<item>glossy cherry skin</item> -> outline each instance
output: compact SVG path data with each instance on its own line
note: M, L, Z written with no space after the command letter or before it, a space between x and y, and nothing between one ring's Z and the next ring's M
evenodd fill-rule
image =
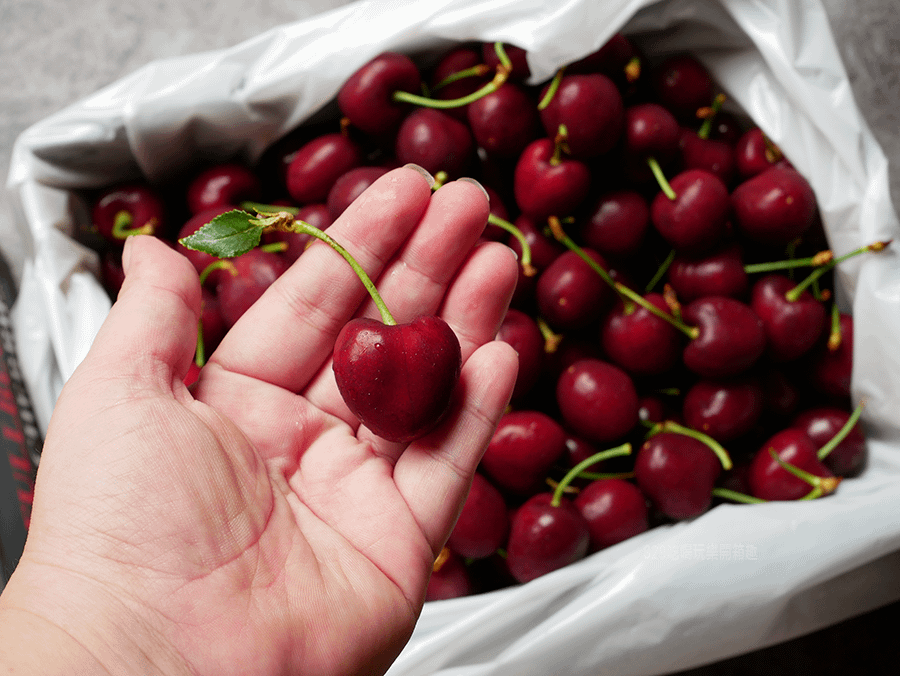
M839 319L839 327L841 339L839 344L834 350L824 345L814 348L814 353L811 357L811 380L814 387L822 394L832 399L842 401L848 399L851 394L853 367L854 322L852 315L841 313Z
M658 100L681 120L687 123L696 123L698 109L711 105L713 98L713 82L708 70L691 54L680 54L668 58L653 71L652 86Z
M558 422L543 412L534 410L514 410L503 415L481 461L481 467L496 486L514 493L523 494L531 493L541 484L549 469L565 452L566 433Z
M516 201L522 213L536 220L543 220L552 215L562 217L573 213L581 204L588 194L591 182L591 172L587 165L580 161L564 156L556 157L554 140L547 138L540 138L530 143L523 151L516 165L514 175L514 189Z
M796 282L785 275L776 273L770 273L758 279L753 285L751 296L751 307L762 320L766 336L768 354L775 362L784 362L796 359L807 353L819 340L827 326L827 315L824 305L812 296L808 290L804 290L796 300L788 300L785 294L796 286Z
M509 79L514 82L524 82L529 78L531 73L527 58L527 52L522 48L515 45L504 43L503 48L510 61L512 68L509 75ZM494 71L499 64L500 60L493 42L481 44L481 53L484 63Z
M554 138L563 124L566 128L568 149L572 156L578 158L591 158L607 153L616 145L624 127L624 106L620 92L611 79L599 73L587 74L567 74L562 77L557 90L548 104L539 114L547 137ZM551 85L547 84L541 94L542 99Z
M730 204L728 189L720 178L704 170L688 169L673 177L669 182L676 195L675 199L671 199L662 192L658 193L651 203L651 220L655 228L676 251L698 255L713 249L726 237Z
M230 260L233 270L220 272L216 286L216 293L218 297L220 310L226 326L230 327L261 297L264 292L288 267L287 261L278 254L257 248Z
M582 328L599 321L613 296L612 288L598 274L577 252L567 250L554 260L540 275L537 282L536 295L539 311L542 317L556 330L567 331ZM589 249L581 249L585 254L590 257L602 268L606 269L606 262L599 254Z
M552 493L537 493L517 509L512 519L509 539L507 545L507 564L512 575L519 583L526 583L582 559L588 552L590 541L588 526L578 510L569 500L562 499L557 507L552 504Z
M506 314L497 335L497 339L508 343L515 349L518 356L519 366L516 382L512 397L513 401L519 400L530 391L537 381L542 369L545 351L545 340L535 319L531 315L511 307Z
M450 179L454 179L466 173L474 159L475 149L474 139L466 124L442 111L430 108L419 108L414 110L403 120L398 131L395 143L395 156L400 164L414 163L422 167L433 175L444 170Z
M661 374L673 368L678 362L684 347L684 335L668 322L642 306L630 302L626 305L619 301L604 318L600 332L601 342L605 353L610 360L631 374L640 376ZM666 313L671 313L662 294L652 292L644 295L645 300Z
M262 187L256 174L244 165L236 163L224 163L207 168L195 177L188 185L186 196L189 211L194 214L210 209L228 206L237 207L244 201L258 201L262 193Z
M491 79L493 72L489 72L482 76L470 76L456 80L436 89L437 85L441 83L449 76L483 64L480 50L473 48L462 46L453 48L442 57L432 71L429 80L432 90L432 96L437 99L450 100L462 98L475 92ZM443 109L445 113L465 123L467 119L466 105L458 107Z
M568 249L554 238L545 235L541 232L535 219L520 214L513 222L528 243L531 253L531 263L539 271L545 270L557 258ZM522 249L519 239L510 234L507 238L507 243L521 259Z
M671 519L686 519L695 517L708 510L712 502L712 491L722 470L721 461L706 444L689 436L672 432L661 432L650 437L640 448L635 460L635 478L640 489L649 499L660 513Z
M780 150L768 141L763 131L757 127L751 127L740 136L735 145L735 168L741 179L748 179L775 165L785 161Z
M541 125L535 103L525 90L516 83L508 81L500 88L471 103L467 107L468 121L477 145L490 155L506 158L517 158L529 143L538 137L541 130Z
M684 364L692 371L703 377L712 378L729 377L746 371L763 355L766 345L765 333L761 320L748 305L732 298L717 296L709 296L691 302L682 308L682 316L686 324L699 328L698 336L690 340L683 353Z
M638 396L632 379L625 371L610 363L597 359L588 358L579 360L565 369L558 379L556 393L559 410L566 424L577 434L594 443L608 443L622 438L638 423Z
M765 442L755 454L749 467L747 479L752 495L765 500L798 500L813 491L813 486L784 469L771 455L770 449L774 449L781 460L819 477L834 477L833 473L817 459L817 446L803 430L789 428L776 433Z
M629 258L639 252L650 224L650 210L646 198L637 191L629 189L621 189L604 193L595 198L586 211L587 217L581 225L581 238L587 246L606 256L617 258Z
M818 450L826 445L844 426L850 419L851 413L844 409L832 406L819 406L802 411L792 420L790 426L802 430L813 442ZM835 446L822 461L836 476L853 476L861 471L866 462L867 452L865 437L858 422L849 431L844 439Z
M286 169L286 188L291 198L301 205L325 202L331 188L337 179L350 170L364 163L363 149L347 134L335 132L321 135L305 143L296 151Z
M724 141L700 137L697 133L691 129L683 128L681 134L679 145L681 152L681 165L683 169L701 169L709 172L719 177L726 186L731 186L736 173L734 151L731 145Z
M332 366L339 391L351 412L376 435L389 441L408 443L428 433L438 424L448 410L461 368L461 349L457 337L445 321L435 316L422 316L406 324L386 325L372 318L357 318L347 323L336 338Z
M102 192L95 201L92 210L92 222L98 233L107 241L123 246L127 234L118 234L114 229L117 218L127 218L127 230L139 229L142 234L157 234L164 231L166 223L164 202L155 189L142 183L129 183L115 186Z
M776 165L739 184L731 194L731 202L735 225L742 234L752 240L767 245L786 245L808 231L816 221L817 207L815 195L808 181L794 169L784 165Z
M201 290L201 327L205 354L208 357L221 341L227 331L228 326L222 313L220 300L217 294L208 287L204 286Z
M635 59L639 59L639 54L635 45L629 38L620 32L610 37L600 48L566 67L566 72L571 74L590 73L601 73L611 78L622 90L631 80L626 70L630 62Z
M744 267L741 246L736 243L728 243L708 253L698 256L679 254L675 256L667 272L667 279L675 291L680 302L687 303L705 296L727 296L741 300L745 297L749 288L749 279Z
M346 172L335 181L328 194L326 202L332 220L336 220L351 203L379 178L388 172L387 168L379 166L360 166Z
M465 564L460 556L451 551L443 551L433 569L426 590L425 601L436 601L464 597L473 593L473 585Z
M486 478L481 473L476 473L461 512L446 544L452 551L465 558L478 559L488 557L504 546L509 530L509 515L506 502L499 490Z
M626 108L623 140L625 153L641 164L649 157L653 157L662 164L678 155L681 129L677 121L667 109L657 103L647 102L630 105Z
M591 550L596 551L619 543L648 530L649 526L648 508L645 496L635 484L621 479L598 479L583 487L573 501L588 525Z
M344 82L337 95L337 102L342 114L357 128L367 134L377 137L394 132L410 109L409 104L394 101L393 94L397 90L417 94L421 93L421 77L417 66L408 56L394 52L385 52L376 56L357 70Z
M736 439L750 432L760 419L765 409L764 389L758 379L752 376L744 376L729 379L717 380L702 379L693 384L685 394L682 406L682 417L685 424L689 427L704 433L722 443Z

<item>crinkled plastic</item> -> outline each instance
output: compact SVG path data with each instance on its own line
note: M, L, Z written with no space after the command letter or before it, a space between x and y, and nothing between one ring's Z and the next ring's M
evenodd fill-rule
M62 384L83 356L110 306L96 278L97 256L69 237L79 210L68 189L99 186L142 171L150 180L190 167L196 156L257 158L268 144L329 105L341 82L360 65L385 48L428 55L458 40L506 41L527 49L534 83L551 77L557 67L599 48L615 31L624 30L655 56L689 49L710 69L730 99L759 124L814 186L831 244L838 254L898 235L898 221L889 196L886 160L859 112L819 0L569 0L555 4L530 0L425 0L414 2L359 2L302 22L283 26L229 49L155 62L25 131L15 144L8 184L18 213L13 231L0 232L0 245L21 279L14 320L22 367L44 427ZM891 249L843 263L837 276L839 300L856 315L854 399L867 401L864 415L871 460L863 476L843 482L836 494L819 501L719 507L694 520L653 530L528 584L484 595L427 604L408 646L390 670L392 676L424 674L441 676L583 674L652 675L683 669L782 641L900 598L895 575L900 547L900 302L900 265Z

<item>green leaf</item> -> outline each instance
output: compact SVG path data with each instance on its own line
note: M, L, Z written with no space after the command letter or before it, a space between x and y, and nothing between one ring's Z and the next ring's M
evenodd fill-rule
M249 251L260 244L263 227L254 222L254 216L242 210L232 210L219 215L190 235L179 240L181 244L187 248L207 253L220 258L229 258L238 256Z

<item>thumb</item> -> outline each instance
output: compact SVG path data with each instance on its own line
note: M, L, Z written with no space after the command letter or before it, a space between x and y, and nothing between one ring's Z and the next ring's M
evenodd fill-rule
M123 252L123 266L126 276L118 297L97 335L82 365L91 371L99 367L106 378L161 379L158 384L164 388L170 388L176 379L180 381L187 372L194 355L201 302L201 295L198 274L188 259L154 236L137 235L127 238Z

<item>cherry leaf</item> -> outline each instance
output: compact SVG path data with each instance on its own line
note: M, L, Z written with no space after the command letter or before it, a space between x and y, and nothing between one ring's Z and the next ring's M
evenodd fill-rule
M181 244L187 248L207 253L220 258L229 258L238 256L258 246L260 242L263 228L250 213L240 210L231 210L215 217L192 234L179 240Z

